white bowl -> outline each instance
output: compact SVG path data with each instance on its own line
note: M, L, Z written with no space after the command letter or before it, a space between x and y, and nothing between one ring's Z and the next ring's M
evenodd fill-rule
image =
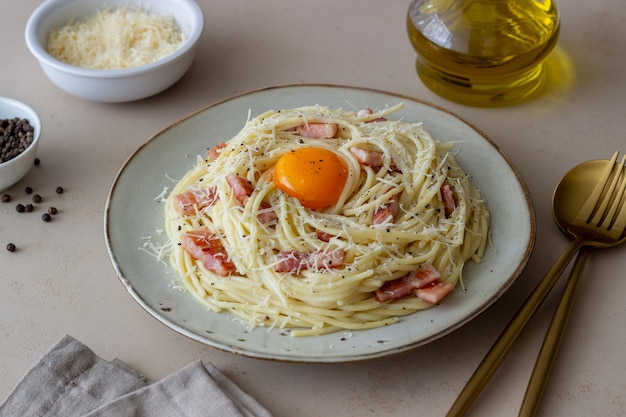
M101 102L124 102L142 99L161 92L175 83L186 73L194 59L196 47L204 27L204 18L201 10L195 0L152 0L148 2L139 0L47 0L36 9L28 20L25 31L26 43L30 51L38 60L44 72L55 85L73 95L84 99ZM74 19L78 20L94 14L104 7L121 7L128 5L136 5L154 13L172 15L185 36L185 40L179 49L168 56L153 63L129 69L109 70L88 69L70 65L54 58L47 52L46 47L48 35L51 29L62 26Z
M41 123L37 114L32 108L21 102L10 98L0 97L0 119L12 119L16 117L23 119L27 119L34 130L34 134L33 141L28 148L17 156L5 162L0 162L0 191L7 189L24 177L34 164L41 135Z

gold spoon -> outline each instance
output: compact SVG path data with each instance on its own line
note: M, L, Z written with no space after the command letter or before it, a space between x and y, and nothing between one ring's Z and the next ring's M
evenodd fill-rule
M595 160L578 165L567 173L555 189L553 200L553 215L561 229L573 239L527 299L487 354L470 379L445 417L458 417L464 415L467 410L498 367L525 326L545 299L576 252L585 246L603 248L617 245L626 241L626 204L624 200L624 190L626 186L626 175L623 175L625 157L620 164L615 163L618 155L616 152L611 160Z
M519 417L530 417L536 414L559 348L571 311L575 294L589 251L584 247L580 251L549 326L529 382L519 413ZM567 186L557 187L559 194L555 193L553 197L553 217L558 226L564 233L568 233L568 227L576 215L570 205L577 206L580 202L570 200ZM592 161L580 165L576 169L576 175L593 177L595 172L604 170L602 161ZM623 232L621 238L616 244L623 242L626 238ZM557 199L568 202L566 204L556 204ZM620 178L615 174L614 178L616 185ZM625 157L620 164L624 166Z

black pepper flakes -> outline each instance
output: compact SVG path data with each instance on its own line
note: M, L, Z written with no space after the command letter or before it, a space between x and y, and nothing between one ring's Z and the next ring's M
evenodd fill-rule
M51 215L48 213L43 213L41 217L44 222L50 222L52 219Z

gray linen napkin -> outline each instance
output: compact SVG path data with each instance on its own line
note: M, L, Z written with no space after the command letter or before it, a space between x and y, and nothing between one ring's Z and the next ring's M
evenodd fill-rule
M244 392L212 365L197 361L159 381L151 383L130 367L120 360L105 361L80 342L66 335L38 360L11 392L0 408L0 417L103 417L107 416L124 417L194 417L198 416L259 417L272 417L256 400Z

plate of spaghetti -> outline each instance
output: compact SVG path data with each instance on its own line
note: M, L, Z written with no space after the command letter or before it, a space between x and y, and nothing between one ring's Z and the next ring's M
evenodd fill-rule
M179 333L219 349L256 358L302 362L345 362L377 358L414 349L452 332L485 310L507 290L525 267L535 242L535 220L527 187L508 158L482 132L449 111L412 98L369 89L321 85L283 86L251 92L201 109L151 137L122 167L109 194L105 212L105 233L108 250L117 275L133 298L152 316ZM139 217L126 215L141 212Z

